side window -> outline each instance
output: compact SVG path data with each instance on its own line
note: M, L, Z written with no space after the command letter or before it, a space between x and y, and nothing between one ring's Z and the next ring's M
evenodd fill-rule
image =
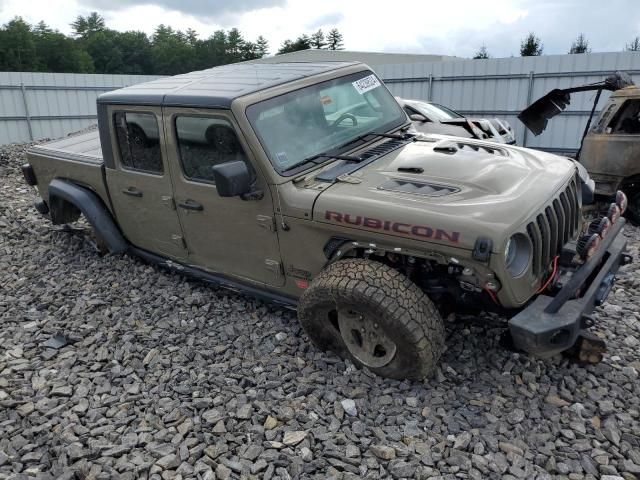
M640 100L627 100L615 115L609 124L606 131L607 133L618 134L640 134Z
M243 161L251 168L233 127L225 118L215 117L177 116L175 120L175 129L181 164L185 177L192 180L213 183L214 179L212 167L219 164L238 160Z
M115 112L114 121L121 162L124 168L159 174L163 174L163 166L160 148L160 138L158 124L156 116L150 113L128 112Z

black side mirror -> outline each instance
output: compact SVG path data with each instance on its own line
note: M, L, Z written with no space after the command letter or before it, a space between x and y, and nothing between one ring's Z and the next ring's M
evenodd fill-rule
M251 191L251 180L249 171L245 162L241 161L232 161L213 166L214 180L218 194L222 197L232 197L247 194Z
M422 122L423 123L428 121L426 117L420 114L415 113L410 115L409 116L409 117L411 121L415 121Z

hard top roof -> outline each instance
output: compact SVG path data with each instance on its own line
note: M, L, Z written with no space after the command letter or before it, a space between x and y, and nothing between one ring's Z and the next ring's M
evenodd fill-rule
M308 63L304 62L272 63L273 64L244 62L232 64L160 79L131 86L105 93L98 97L98 104L151 105L230 108L232 101L236 98L277 85L352 65L360 62L336 62Z

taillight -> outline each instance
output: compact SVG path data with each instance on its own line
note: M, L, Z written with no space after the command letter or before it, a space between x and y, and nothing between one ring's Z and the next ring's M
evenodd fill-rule
M607 212L607 216L610 220L612 224L614 223L620 218L621 214L621 208L615 203L611 203Z
M37 182L35 174L33 168L29 163L22 165L21 169L24 177L27 184L31 186L36 186Z
M626 195L623 191L619 190L616 192L615 203L620 209L621 214L624 214L627 208L628 202L627 196Z
M594 233L592 234L586 234L581 237L580 238L577 243L576 248L577 253L584 259L590 258L596 251L600 243L601 239L600 235Z
M593 220L590 224L588 230L588 234L593 235L591 234L596 234L600 236L600 238L604 238L606 235L612 224L610 219L607 217L604 217Z

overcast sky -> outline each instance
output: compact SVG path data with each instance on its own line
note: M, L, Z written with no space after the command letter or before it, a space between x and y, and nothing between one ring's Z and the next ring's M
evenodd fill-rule
M343 33L346 48L350 50L421 53L471 56L484 43L492 57L518 55L520 39L531 30L542 38L545 54L565 54L578 33L584 33L594 52L621 51L627 42L640 34L640 0L406 0L398 2L363 0L84 0L0 0L0 24L18 15L32 23L42 20L65 33L70 33L69 23L78 15L85 15L95 10L105 17L108 27L118 30L142 30L150 34L158 24L163 23L178 29L194 28L204 39L216 30L238 27L247 39L253 39L261 34L269 40L272 54L284 40L322 28L326 31L335 26Z

